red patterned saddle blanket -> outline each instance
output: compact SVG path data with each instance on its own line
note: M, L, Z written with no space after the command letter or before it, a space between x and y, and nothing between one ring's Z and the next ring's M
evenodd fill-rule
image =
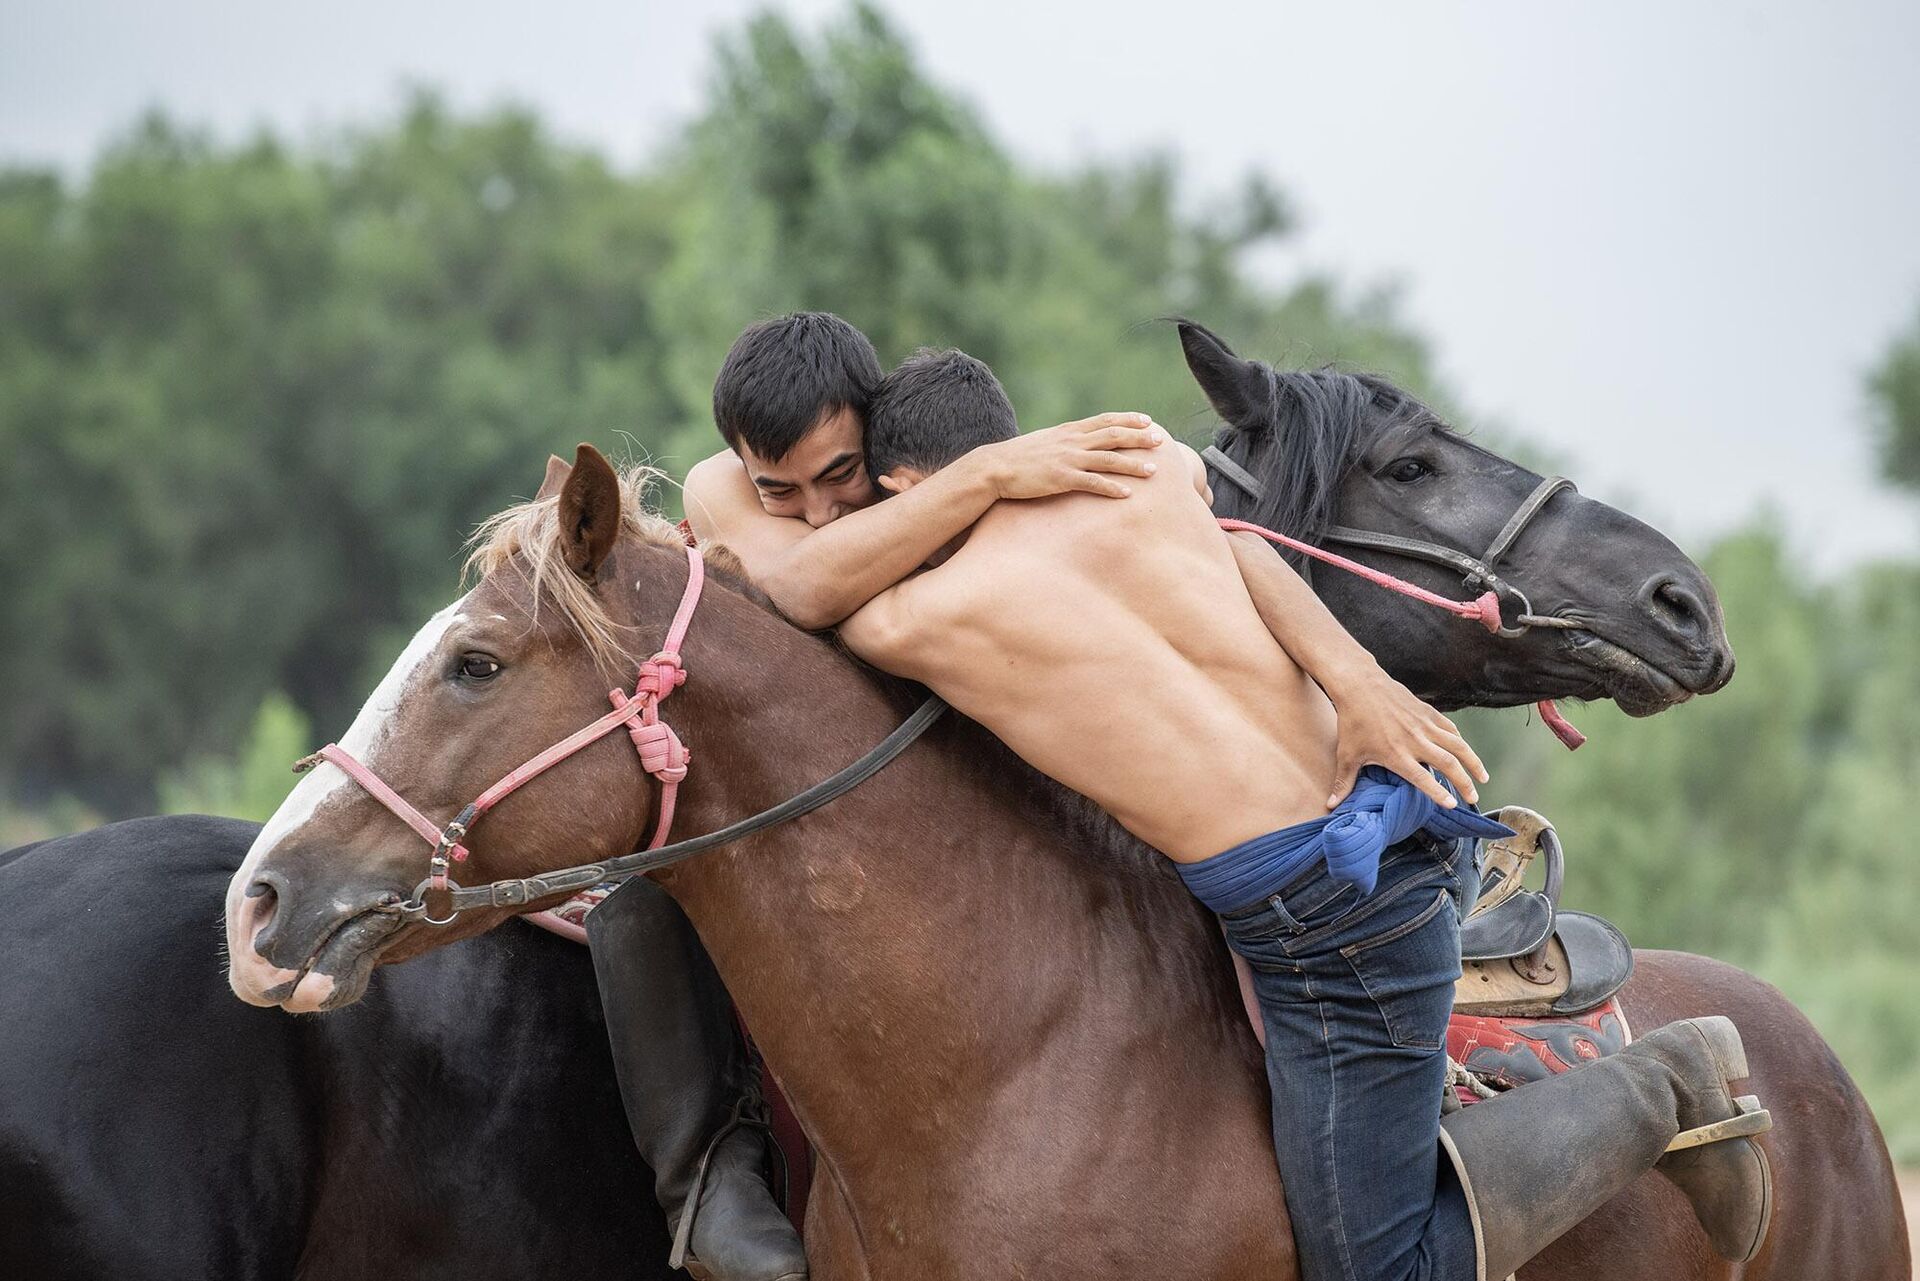
M1631 1031L1616 995L1599 1006L1582 1014L1523 1017L1452 1014L1447 1039L1447 1052L1453 1060L1494 1091L1513 1088L1618 1052L1632 1041ZM1465 1083L1455 1087L1462 1104L1472 1104L1485 1096Z

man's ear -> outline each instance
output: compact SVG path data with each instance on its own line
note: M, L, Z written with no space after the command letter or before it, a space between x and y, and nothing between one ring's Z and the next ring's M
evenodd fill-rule
M544 479L535 496L536 501L544 500L558 494L571 473L572 465L557 455L550 455L546 468Z
M583 443L577 447L576 458L560 490L558 505L558 533L564 560L575 573L586 579L593 578L614 547L622 520L619 476L605 458L592 445Z
M1177 325L1188 367L1215 410L1228 425L1254 431L1267 426L1272 392L1266 368L1259 363L1240 358L1215 334L1195 322L1180 320Z
M876 485L890 494L897 495L905 492L926 478L927 473L917 468L903 464L895 467L886 474L876 477Z

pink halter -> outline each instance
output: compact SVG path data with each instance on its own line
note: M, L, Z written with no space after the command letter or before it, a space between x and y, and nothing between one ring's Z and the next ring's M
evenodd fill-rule
M449 862L465 862L470 854L462 843L475 823L500 801L540 774L621 726L626 727L645 771L661 782L657 822L648 849L660 848L671 831L678 786L688 773L690 753L670 726L658 718L658 705L688 678L679 652L699 602L704 583L704 562L696 546L687 544L688 582L660 650L640 664L632 696L616 688L608 694L614 710L533 757L491 786L443 828L436 826L367 767L333 742L293 766L300 773L323 761L334 764L433 847L426 887L438 892L450 890ZM439 924L445 921L427 917L428 923Z

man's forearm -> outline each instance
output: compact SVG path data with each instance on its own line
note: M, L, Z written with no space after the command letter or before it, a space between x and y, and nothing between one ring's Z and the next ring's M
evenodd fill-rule
M901 494L833 521L800 540L772 566L747 568L784 615L809 630L832 627L917 569L947 543L972 525L998 498L992 460L969 455Z
M1347 632L1306 583L1266 541L1253 534L1234 532L1228 536L1245 583L1262 621L1288 655L1337 703L1343 691L1360 682L1383 676L1375 658Z

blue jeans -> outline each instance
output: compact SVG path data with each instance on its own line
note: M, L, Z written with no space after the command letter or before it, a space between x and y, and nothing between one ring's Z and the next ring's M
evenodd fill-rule
M1440 1110L1446 1075L1445 1038L1460 961L1458 930L1461 910L1477 893L1473 840L1438 840L1423 831L1387 848L1371 895L1332 880L1322 862L1273 895L1221 916L1230 946L1249 962L1265 1027L1275 1149L1304 1281L1470 1281L1477 1273L1473 1234L1464 1196L1439 1148Z

